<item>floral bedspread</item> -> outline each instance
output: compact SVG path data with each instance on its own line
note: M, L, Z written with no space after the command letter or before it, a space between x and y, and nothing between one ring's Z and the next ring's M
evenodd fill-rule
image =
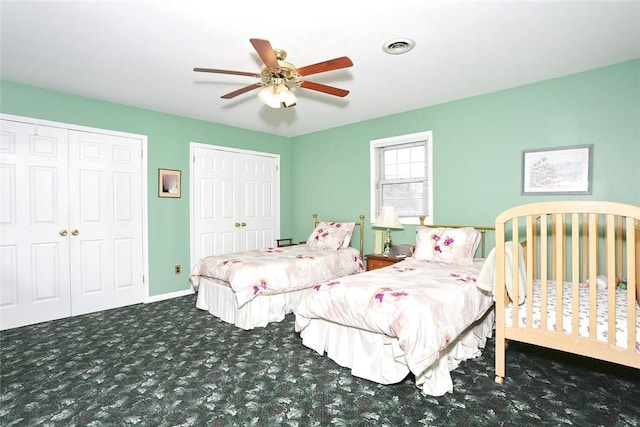
M362 272L364 268L361 255L357 249L351 247L334 250L314 248L304 245L298 245L278 248L273 248L206 257L197 262L189 274L193 287L197 290L201 276L227 282L233 289L239 308L259 295L270 295L302 289L327 280Z
M416 260L409 258L392 266L326 282L309 289L301 302L294 311L296 315L296 331L300 332L308 325L311 319L318 318L344 325L397 338L405 354L406 363L419 383L421 375L438 359L440 353L465 329L483 316L493 303L492 294L481 290L474 284L484 261L476 259L472 266L460 266Z

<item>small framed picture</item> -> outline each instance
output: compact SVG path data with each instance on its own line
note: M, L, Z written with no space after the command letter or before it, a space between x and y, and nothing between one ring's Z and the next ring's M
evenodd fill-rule
M159 169L158 172L158 197L181 198L181 170Z
M592 193L592 164L593 144L555 148L531 150L524 150L522 157L522 195L588 195Z

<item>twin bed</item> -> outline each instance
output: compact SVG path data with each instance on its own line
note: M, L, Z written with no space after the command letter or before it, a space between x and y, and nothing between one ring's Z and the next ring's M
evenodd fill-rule
M305 244L276 247L237 253L210 256L200 259L191 270L190 276L193 286L198 292L196 306L227 322L246 330L265 326L269 323L282 321L299 302L305 289L320 282L364 271L362 256L364 236L364 214L355 222L322 221L313 213L313 231ZM352 247L355 242L359 247Z
M358 273L311 281L310 286L291 286L281 291L253 286L256 296L241 295L228 283L219 283L194 267L195 278L201 282L197 305L223 318L225 309L232 311L228 321L246 329L282 319L287 312L295 312L295 327L304 345L350 369L352 374L383 384L398 383L413 373L416 385L426 395L442 395L453 390L450 372L462 361L478 356L495 327L496 341L496 381L501 383L505 374L507 340L516 340L640 368L640 251L640 207L617 203L572 201L527 204L507 210L496 217L495 247L485 259L483 240L481 254L476 259L476 249L488 228L418 226L413 256L386 268L362 273L362 222L361 229ZM257 322L254 308L268 300L266 312ZM218 295L215 299L209 295L213 289ZM244 314L252 319L239 321Z
M323 283L310 289L294 311L296 317L295 328L301 335L303 344L321 354L325 354L340 365L350 368L353 375L383 384L398 383L413 372L416 386L425 394L438 396L454 390L450 373L460 362L478 356L493 331L494 320L492 295L477 288L475 282L485 260L474 256L483 234L471 227L458 228L431 226L417 228L416 246L412 257L388 267Z

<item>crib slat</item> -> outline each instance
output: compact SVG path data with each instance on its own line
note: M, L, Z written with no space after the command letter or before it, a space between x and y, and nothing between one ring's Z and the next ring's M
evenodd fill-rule
M571 235L571 247L572 259L571 263L572 271L572 319L572 333L577 336L579 333L579 308L580 276L580 254L579 250L580 246L580 216L573 212L571 223L572 228Z
M536 241L535 237L536 229L536 218L529 214L526 218L527 227L526 232L526 238L528 243L526 247L526 269L527 291L527 296L533 296L533 289L534 271L536 271L536 259L537 259L535 250L536 246ZM532 327L533 319L533 297L528 297L526 300L526 309L527 327Z
M617 257L616 272L620 273L622 278L623 274L623 248L624 230L623 226L624 220L623 216L616 216L617 221L616 228L617 233L616 238L616 251Z
M585 212L581 215L582 219L582 246L582 274L581 276L585 281L588 277L588 254L589 250L588 245L588 216Z
M538 229L537 220L540 216L538 215L532 216L532 230L533 236L532 240L527 242L527 246L531 246L532 250L532 260L533 264L531 265L536 269L531 273L535 276L537 269L539 265L538 248L539 247L538 240L535 236L538 236L539 232Z
M495 355L495 363L496 375L495 382L502 383L505 373L505 327L509 327L505 321L505 308L507 304L505 297L504 274L505 274L504 261L505 223L496 222L495 234L496 244L495 248L496 262L495 269L496 273L495 277L496 317L496 325L501 325L496 328Z
M588 257L589 279L589 336L592 340L597 338L597 306L596 302L597 282L597 259L596 261L598 238L597 215L593 214L588 214L588 221L589 228L588 232L589 250Z
M553 236L554 244L554 254L555 276L552 278L555 280L556 294L555 298L556 304L556 317L555 322L557 330L563 330L563 322L564 308L562 303L563 299L563 285L565 273L565 261L564 238L565 234L564 229L564 215L559 213L554 216L554 224L555 224Z
M547 313L547 296L548 274L548 261L547 257L548 251L548 245L547 241L548 237L548 232L547 215L542 215L540 219L540 270L541 292L541 312L543 313ZM541 330L547 330L547 318L546 314L541 315Z
M513 300L514 313L517 313L520 299L519 294L519 255L519 250L517 246L519 245L519 224L518 219L515 219L513 223L512 240L511 254L512 253L511 261ZM518 322L517 318L514 323ZM520 317L516 315L514 318Z
M616 342L616 336L615 332L616 328L616 300L615 271L615 220L614 215L609 214L605 216L606 232L605 258L606 266L607 285L608 314L607 318L608 334L608 343L615 346Z
M636 301L640 304L640 298L638 292L638 282L640 263L640 224L636 225L634 218L626 217L626 239L627 271L626 275L627 279L627 339L627 350L631 355L635 354L635 350L636 324L634 320L636 317Z

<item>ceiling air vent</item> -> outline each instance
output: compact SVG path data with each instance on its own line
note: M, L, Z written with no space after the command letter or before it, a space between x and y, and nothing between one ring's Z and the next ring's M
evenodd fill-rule
M389 54L396 55L403 54L409 51L414 47L415 43L413 40L405 38L399 38L390 40L384 43L382 47L383 51Z

